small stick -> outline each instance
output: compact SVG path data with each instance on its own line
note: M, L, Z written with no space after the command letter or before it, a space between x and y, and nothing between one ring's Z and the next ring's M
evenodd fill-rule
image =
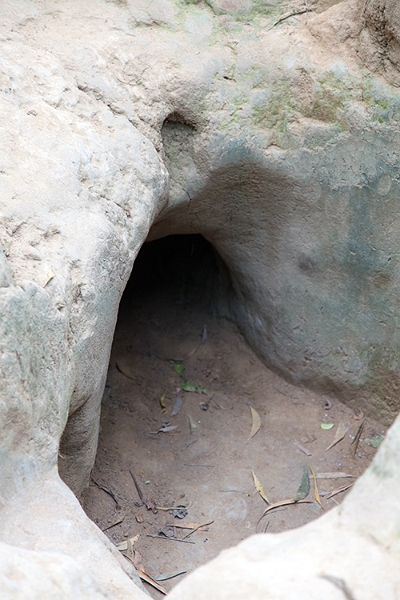
M274 24L270 27L268 31L280 23L286 20L291 17L314 11L310 8L306 8L301 10L291 12L291 13L284 15L279 19L273 23Z
M91 476L91 481L100 489L109 495L114 501L116 505L116 510L121 510L121 507L114 493L110 490L100 484L92 477Z
M224 410L228 410L228 409L220 405L214 398L214 396L210 399L211 400L209 401L214 400L214 402L216 405L218 409Z
M184 540L198 530L202 527L209 525L210 525L214 522L212 519L211 521L201 524L194 528L187 534L180 540L182 541Z
M176 510L180 510L183 508L188 508L188 506L181 505L181 506L162 507L158 506L157 507L156 506L157 510L164 511Z
M342 487L335 490L326 496L327 499L329 499L338 494L345 491L355 484L354 483L353 481L352 483L342 486Z
M363 420L360 425L357 432L355 437L350 447L350 450L353 458L355 458L356 453L361 434L364 426L365 420Z
M109 525L103 529L102 530L103 532L108 530L121 523L122 523L125 517L125 514L124 516L113 523Z
M136 488L140 499L142 503L142 504L146 505L146 503L142 492L134 475L132 471L132 470L128 469L130 473Z
M183 524L173 523L168 523L166 524L168 527L172 527L180 529L188 529L192 530L193 528L193 526L189 526L189 524L181 523ZM200 528L201 531L208 531L208 530L205 525L201 525Z
M274 388L277 392L291 399L295 399L298 400L299 398L295 396L293 396L282 391L277 388Z
M195 439L195 440L190 441L183 449L182 451L189 447L191 445L197 442L198 440Z
M147 537L150 537L160 539L168 540L173 541L186 543L195 544L195 542L188 540L181 539L164 536L160 536L155 534L147 534Z
M202 467L215 468L215 465L201 464L190 464L184 463L185 466L194 467Z

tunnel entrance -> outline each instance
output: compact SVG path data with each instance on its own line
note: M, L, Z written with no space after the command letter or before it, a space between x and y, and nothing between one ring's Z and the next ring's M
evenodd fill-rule
M230 302L228 298L230 290L228 270L211 245L204 237L198 234L191 235L173 235L153 241L144 244L135 262L131 276L124 293L120 306L119 321L123 320L130 311L132 303L145 302L154 295L161 295L166 304L173 303L181 306L184 314L186 307L190 305L202 306L215 314L217 305L220 309L224 303L226 308Z
M321 506L316 502L312 485L308 496L309 504L288 505L271 511L260 521L267 504L255 487L254 472L270 503L294 497L301 483L305 465L311 466L318 475L331 475L317 480L322 506L327 510L343 500L346 486L362 473L373 458L375 450L361 441L353 458L349 448L360 424L350 408L304 389L296 388L265 367L246 343L233 323L227 319L232 290L227 269L210 244L201 235L180 235L145 243L140 252L121 301L102 406L101 427L97 457L84 509L113 542L128 552L128 540L137 537L130 558L168 591L180 580L181 573L190 571L257 531L278 532L300 526L322 514ZM383 429L369 418L363 432L371 438ZM343 439L326 452L339 427L349 428ZM148 590L155 599L162 594L149 585ZM332 430L320 428L324 424L334 423Z

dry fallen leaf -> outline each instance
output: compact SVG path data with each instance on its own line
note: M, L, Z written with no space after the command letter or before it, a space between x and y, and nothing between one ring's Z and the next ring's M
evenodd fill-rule
M329 499L338 494L348 489L355 484L354 483L354 482L347 484L335 490L326 496L327 499Z
M133 563L136 569L140 569L143 571L144 571L144 567L142 563L143 559L142 555L139 550L135 550L134 556Z
M160 399L160 404L162 411L162 413L165 413L166 411L165 399L167 391L167 389L163 394Z
M145 581L151 585L156 589L165 595L167 594L167 592L164 587L157 583L157 582L141 569L137 569L137 572L140 578L144 581Z
M259 521L270 511L276 508L283 506L294 504L309 503L313 503L313 501L302 499L297 501L293 499L285 499L287 500L280 501L270 505L265 509Z
M128 378L134 380L135 378L130 371L129 365L127 363L127 359L125 358L121 358L116 361L116 366L119 371Z
M254 437L259 430L261 425L261 420L260 416L254 408L249 404L248 405L249 407L251 412L252 420L252 426L250 434L248 440L249 440Z
M345 426L343 422L341 421L336 431L334 439L331 443L326 449L325 451L327 451L330 449L343 439L345 435L348 430Z
M174 430L179 426L175 425L170 425L168 426L164 426L159 429L157 433L163 432L166 433Z
M115 547L121 552L122 551L126 551L128 547L127 543L127 539L126 541L122 542ZM139 539L140 535L141 534L137 534L137 535L131 538L130 539L130 543L133 545Z
M314 484L314 495L315 499L319 504L322 508L322 505L318 489L315 472L314 471L310 465L310 471L313 478Z
M271 504L270 503L267 497L259 480L253 470L252 472L253 478L255 487L257 491L263 499L267 504Z
M328 472L326 473L320 473L316 474L316 478L319 479L330 479L347 478L351 478L355 477L353 475L342 472Z

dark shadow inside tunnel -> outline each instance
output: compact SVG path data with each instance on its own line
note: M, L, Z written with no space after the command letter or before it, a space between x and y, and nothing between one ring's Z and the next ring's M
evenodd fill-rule
M228 268L210 243L201 234L173 235L153 241L144 243L137 257L130 277L121 300L117 328L123 319L127 317L132 307L140 303L144 303L154 296L182 306L184 310L188 305L201 305L215 315L228 317L229 313L230 298L232 293L232 287Z

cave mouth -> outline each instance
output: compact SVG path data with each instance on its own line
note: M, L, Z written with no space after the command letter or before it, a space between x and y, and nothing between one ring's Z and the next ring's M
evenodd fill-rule
M229 286L222 290L222 282L229 280L228 269L210 243L200 234L190 234L188 235L172 235L148 242L143 245L137 257L130 277L121 300L119 314L119 322L125 318L130 311L132 303L145 303L150 298L156 295L160 297L168 303L172 301L185 308L189 304L201 305L213 311L213 303L217 304Z
M326 452L336 432L320 429L321 422L343 423L353 436L358 426L351 409L338 402L333 402L327 413L327 398L309 390L294 386L266 367L247 344L235 325L228 317L232 290L228 269L210 243L200 235L172 235L144 244L139 253L121 301L102 406L98 452L85 502L86 513L115 544L127 549L127 540L139 535L134 547L146 572L153 577L190 571L255 533L265 531L276 533L301 526L321 515L322 508L314 499L312 487L309 496L311 502L273 511L259 521L267 504L256 490L252 472L258 477L270 502L277 502L295 495L301 483L306 463L317 473L345 472L355 478L362 474L372 460L375 450L362 444L355 461L349 451L351 440L348 436ZM328 510L342 500L347 491L328 497L350 479L318 479L323 509ZM381 432L382 427L371 419L366 419L365 431L370 437ZM252 438L253 417L249 405L259 414L261 426ZM161 583L168 590L181 579L177 577ZM149 589L156 599L160 592ZM132 473L140 489L139 495Z

